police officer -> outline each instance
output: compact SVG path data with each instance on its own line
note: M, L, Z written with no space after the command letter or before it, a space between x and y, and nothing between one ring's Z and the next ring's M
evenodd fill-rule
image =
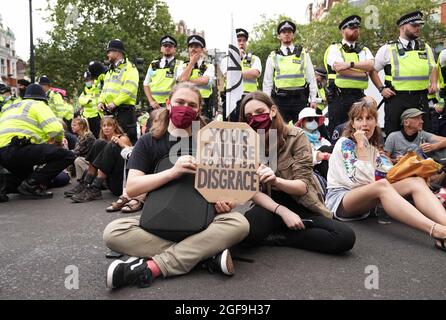
M315 77L317 85L317 106L316 110L317 114L322 114L323 110L326 108L327 104L326 90L327 86L327 72L324 68L318 67L316 68L315 69Z
M66 93L63 97L65 109L65 114L64 112L63 120L67 126L68 130L68 131L72 132L71 127L71 123L74 117L74 107L69 101L68 95Z
M278 50L271 52L267 60L265 70L263 85L263 91L272 97L278 106L280 111L286 122L293 121L293 123L297 122L299 112L307 106L310 98L310 106L315 109L316 103L317 89L313 66L310 56L301 45L295 46L293 43L296 30L296 25L290 21L283 21L278 25L277 30L278 38L281 42L281 46Z
M183 64L183 61L175 58L177 43L176 39L169 35L162 37L160 41L161 50L162 57L156 60L152 61L146 75L144 82L144 92L152 109L157 109L161 107L165 107L166 102L172 88L175 84L178 76L178 67Z
M428 99L427 95L435 93L438 88L437 82L438 78L437 69L431 47L426 43L419 39L421 29L424 23L423 19L423 15L419 10L405 15L398 19L397 24L400 30L400 35L398 40L393 41L381 47L378 51L375 58L375 69L378 72L384 69L385 73L385 84L383 85L379 77L372 77L373 82L378 89L385 100L385 132L387 136L392 132L400 130L400 117L404 110L411 108L418 108L425 112L423 116L424 123L423 127L425 131L431 131L431 122L428 104Z
M242 60L242 66L243 88L244 95L248 93L253 92L258 90L258 79L262 72L262 66L260 58L249 51L247 51L247 42L249 38L249 33L245 29L241 28L237 28L236 30L237 41ZM231 113L229 117L231 121L235 122L239 120L239 101L235 110ZM220 67L221 72L226 76L228 62L227 58L222 60ZM224 93L222 97L224 116L225 119L227 119L225 104L226 99L226 95Z
M189 81L195 84L199 89L204 101L204 106L202 109L202 114L210 120L213 118L212 101L211 102L212 87L215 76L215 70L214 66L206 61L206 52L205 54L206 43L204 38L198 35L192 35L187 38L189 60L179 67L178 74L179 74L178 81L181 82Z
M444 99L446 94L445 89L446 69L446 49L443 49L440 53L438 58L437 65L439 80L438 79L439 87L439 96Z
M21 102L10 105L3 109L2 121L0 121L0 161L7 170L22 181L16 190L28 198L36 199L51 198L53 194L45 190L50 181L71 164L75 158L74 153L62 147L64 133L62 125L51 109L47 104L47 96L42 87L36 84L29 85ZM33 169L36 165L40 166L35 170Z
M0 103L0 117L2 113L2 109L7 107L20 101L21 101L21 98L17 98L12 95L10 87L3 84L0 84L0 94L3 100Z
M366 47L358 42L360 34L361 21L361 17L355 15L351 15L341 21L338 27L341 32L343 39L339 43L334 43L327 48L324 58L324 62L328 75L328 112L329 122L328 129L331 134L338 125L347 121L349 112L352 104L364 97L364 90L368 88L369 74L374 72L374 58L370 50Z
M62 121L65 113L65 106L64 104L62 95L58 92L51 90L51 80L46 76L42 76L39 80L39 84L41 85L47 96L49 106L57 117Z
M123 42L117 39L109 41L107 49L107 56L110 62L110 67L105 75L103 88L100 94L98 108L108 114L114 115L122 129L125 131L132 143L135 143L137 139L136 120L135 107L137 97L139 78L139 74L137 68L127 58Z
M84 74L84 81L85 85L82 93L79 97L79 103L82 108L82 117L88 120L90 130L96 138L99 138L99 134L101 126L101 119L103 116L103 112L97 108L99 103L99 99L104 83L104 78L106 69L100 62L94 61L89 62L88 70Z
M19 93L19 97L22 98L23 98L27 87L30 83L28 80L24 79L20 79L17 81L17 85Z

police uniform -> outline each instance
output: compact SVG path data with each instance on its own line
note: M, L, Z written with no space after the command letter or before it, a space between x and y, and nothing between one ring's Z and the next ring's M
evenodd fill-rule
M71 124L74 117L74 106L68 102L66 97L64 97L65 112L63 118L63 119L67 126L68 130L68 131L72 132L71 128Z
M322 111L326 108L327 104L326 86L327 86L326 82L325 82L327 78L327 73L325 69L326 68L315 68L315 74L320 76L325 80L324 83L317 81L317 106L316 110L317 114L322 114Z
M259 76L255 79L247 79L243 78L243 94L242 99L248 93L257 91L259 88L258 79L262 73L262 66L260 58L251 52L247 52L241 57L242 71L256 70L259 72ZM239 121L239 107L241 100L237 104L236 109L231 113L230 118L231 121L235 122ZM249 38L249 34L246 30L241 28L237 28L236 33L237 37L245 37L247 41ZM227 71L228 59L227 57L223 59L220 65L220 71L225 75ZM226 103L226 94L225 92L221 95L222 101L222 105L225 106ZM226 107L223 107L224 118L227 119L226 111ZM225 85L226 88L226 82Z
M104 79L106 68L99 62L91 61L88 67L88 71L84 73L84 79L86 82L91 81L91 86L89 87L85 85L84 89L78 100L82 108L82 116L88 121L90 130L96 138L99 138L99 134L101 127L101 119L103 116L103 112L98 109L99 99L104 83Z
M378 72L384 69L385 73L385 87L392 89L397 94L385 100L385 132L387 136L392 132L400 130L400 117L404 110L411 108L418 108L425 112L423 116L424 123L422 128L426 131L431 131L431 119L428 104L428 90L430 83L430 77L436 65L431 47L426 43L418 39L410 41L399 36L399 39L391 42L381 47L378 51L375 58L375 68ZM397 25L401 26L408 23L419 24L424 24L422 13L417 11L403 16L397 21ZM377 89L382 91L383 87Z
M74 153L55 144L48 144L48 140L53 140L57 143L61 143L64 137L64 133L62 125L51 109L47 104L47 96L41 87L35 83L28 86L23 100L4 108L0 123L0 162L11 173L23 181L17 189L19 193L31 198L48 198L53 196L41 186L47 186L53 178L70 165L75 159ZM35 165L41 165L38 169L34 170Z
M0 104L0 116L1 118L2 110L3 108L7 108L8 106L16 103L20 101L21 101L21 97L17 98L12 95L11 94L11 89L10 87L3 84L0 84L0 94L3 96L0 96L1 97ZM9 93L9 96L6 97L2 95L6 93Z
M287 47L283 45L277 50L270 53L266 63L263 85L263 91L273 98L286 122L292 121L297 122L299 112L308 105L309 96L311 101L316 103L317 89L313 66L310 56L302 46L294 46L293 44ZM277 32L279 34L283 31L290 30L295 34L296 28L294 23L290 21L283 21L278 25Z
M46 92L47 97L48 105L52 110L57 117L58 119L63 120L63 119L65 112L65 107L62 95L58 92L48 89ZM39 80L39 84L43 86L44 85L50 86L51 82L51 81L48 77L44 76L42 76Z
M137 68L126 57L123 43L119 40L111 40L108 45L107 51L118 51L124 54L124 58L111 65L104 77L104 84L98 101L106 106L112 103L117 107L110 112L105 111L114 115L119 124L127 135L133 144L137 141L136 121L135 106L137 97L139 80L139 74Z
M192 70L189 80L196 79L202 77L208 77L208 83L204 85L197 85L197 87L200 91L202 97L204 101L204 106L202 112L208 119L212 119L213 115L211 96L212 94L213 85L215 78L215 68L213 64L207 63L202 56L195 65ZM190 35L187 40L188 46L194 44L199 44L202 48L206 48L206 43L204 38L198 35ZM189 60L183 64L179 66L178 75L177 81L180 77L189 64Z
M342 39L342 41L331 45L327 48L324 57L324 62L328 75L328 116L329 120L328 129L331 134L338 125L348 120L348 113L352 105L364 97L364 90L368 88L369 77L365 70L354 69L354 64L363 61L374 60L372 53L368 48L356 42L350 43L346 39ZM362 72L364 76L356 77L338 74L334 69L334 64L338 62L346 62L351 64L351 70ZM346 28L360 28L361 18L355 14L344 19L338 26L339 30L343 30Z
M439 76L439 93L440 97L444 99L446 94L445 90L446 68L446 49L444 49L440 52L437 63L437 68Z
M148 70L144 82L144 86L150 87L150 92L153 99L161 106L165 108L166 102L179 74L179 68L184 62L175 58L174 56L168 57L163 56L159 59L152 61ZM160 43L161 46L165 44L170 44L176 47L177 43L176 39L168 35L161 38Z

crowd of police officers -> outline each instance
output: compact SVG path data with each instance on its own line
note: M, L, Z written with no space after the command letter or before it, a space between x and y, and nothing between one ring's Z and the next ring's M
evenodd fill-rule
M302 45L295 43L296 25L290 21L282 21L277 27L277 35L281 45L268 56L265 66L262 90L273 98L286 121L295 123L301 110L309 105L321 114L327 106L329 120L328 129L329 135L345 122L351 105L362 98L371 80L382 95L385 106L385 134L400 130L399 119L404 110L415 107L424 111L424 130L431 131L429 99L440 99L444 97L444 77L446 73L446 50L442 50L437 63L430 46L419 38L424 15L417 11L402 16L396 23L400 32L398 38L382 46L374 56L368 48L359 42L361 17L354 15L345 18L338 26L343 39L327 47L324 54L324 67L314 68L310 54ZM2 97L0 113L0 165L18 178L17 191L28 198L48 198L53 195L46 190L49 181L74 161L74 154L61 146L64 136L61 120L68 124L73 116L73 110L64 101L63 96L52 88L50 79L43 75L37 84L31 84L25 80L19 80L19 96L15 97L8 86L0 85L0 93ZM111 40L107 48L109 67L105 68L100 62L91 62L84 76L85 86L79 98L81 116L87 119L91 130L95 136L99 135L101 119L104 115L113 115L134 144L137 139L137 123L135 110L139 80L138 70L129 59L122 40ZM151 109L163 108L172 88L176 83L186 81L194 83L199 89L204 100L202 115L210 120L216 117L218 110L213 104L212 93L216 75L215 66L207 60L205 39L199 35L192 35L187 38L188 52L188 62L176 58L177 41L173 36L167 35L160 39L161 58L151 61L143 83L144 91ZM262 64L259 57L247 50L248 32L240 28L236 30L238 44L242 59L243 90L245 94L259 90L259 79L262 73ZM238 121L238 108L229 115L223 114L225 120ZM219 66L222 74L226 76L228 62L226 57ZM4 181L0 190L0 201L7 201L5 186ZM383 83L378 74L382 69L386 75ZM221 98L224 104L225 98L223 91Z

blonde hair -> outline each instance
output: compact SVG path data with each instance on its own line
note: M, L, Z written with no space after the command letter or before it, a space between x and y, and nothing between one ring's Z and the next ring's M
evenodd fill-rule
M78 125L80 129L79 136L85 136L86 134L90 132L89 125L87 119L79 117L73 119L72 123L76 122Z

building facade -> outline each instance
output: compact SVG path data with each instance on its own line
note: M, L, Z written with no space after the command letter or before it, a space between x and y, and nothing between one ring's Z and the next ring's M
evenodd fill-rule
M15 92L15 88L17 85L17 63L18 57L16 56L15 45L15 35L9 27L3 25L2 17L0 15L0 74L2 82L10 86Z

